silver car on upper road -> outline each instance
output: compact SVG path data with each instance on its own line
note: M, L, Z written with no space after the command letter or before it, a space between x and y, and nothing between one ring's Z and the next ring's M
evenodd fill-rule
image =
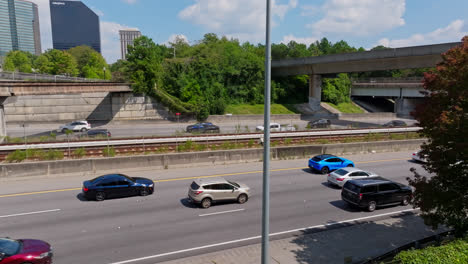
M220 201L236 201L241 204L245 203L248 199L250 194L250 188L244 184L238 183L220 178L209 178L207 179L197 179L193 181L189 188L188 194L188 198L193 202L201 205L202 208L209 208L213 202Z
M327 181L329 184L341 187L349 180L363 179L373 177L377 177L378 175L372 172L365 171L358 168L352 167L347 167L331 172L327 177Z

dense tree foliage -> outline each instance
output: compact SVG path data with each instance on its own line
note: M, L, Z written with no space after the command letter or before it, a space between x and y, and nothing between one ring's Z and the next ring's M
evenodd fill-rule
M460 46L451 49L443 55L443 61L437 65L436 69L424 74L424 86L427 91L425 98L425 102L419 105L414 114L420 125L423 128L421 134L428 139L422 146L422 155L427 156L427 163L423 165L424 169L431 173L432 177L423 177L413 168L415 175L414 179L408 179L410 184L415 188L413 205L421 208L423 217L429 225L436 227L441 224L455 228L459 236L468 233L468 143L467 139L468 131L468 35Z
M73 56L68 53L69 52L52 49L47 51L39 56L36 61L36 65L38 72L56 75L61 75L78 76L79 72L77 67L77 63Z
M264 46L259 44L241 43L237 40L224 37L219 38L216 34L209 33L205 35L197 44L191 45L181 38L176 38L168 47L156 44L150 39L144 36L136 40L133 46L128 48L129 53L126 62L120 61L112 66L114 80L125 79L133 83L135 91L157 96L160 99L173 104L168 108L181 110L181 106L188 111L195 113L198 118L202 119L209 114L223 114L227 105L245 103L254 104L263 103L264 75ZM272 59L295 58L337 53L359 51L355 48L350 46L343 40L333 44L325 38L308 46L292 41L287 44L272 44ZM272 81L272 101L280 103L301 103L307 101L308 85L308 75L276 78ZM335 98L335 102L346 101L349 93L349 78L345 75L340 75L337 81L329 80L327 84L329 97ZM332 95L333 92L344 93L344 96Z
M84 78L105 79L111 79L111 71L105 60L102 55L90 47L85 45L81 46L75 47L68 50L67 52L73 56L76 61L79 72L79 76Z
M35 56L27 52L21 51L12 51L7 54L7 55L4 61L3 68L4 70L9 71L17 71L21 72L30 73L32 72L33 65L35 58Z

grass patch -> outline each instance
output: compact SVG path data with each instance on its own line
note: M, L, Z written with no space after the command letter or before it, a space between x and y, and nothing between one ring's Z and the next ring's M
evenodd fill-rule
M226 108L225 113L230 113L234 115L255 115L264 114L264 105L262 104L257 104L253 105L249 104L238 104L236 105L228 105ZM297 110L290 105L272 104L271 107L271 114L293 114L298 113Z
M364 111L362 109L350 102L348 103L341 103L337 105L327 102L327 104L338 110L343 113L364 113Z

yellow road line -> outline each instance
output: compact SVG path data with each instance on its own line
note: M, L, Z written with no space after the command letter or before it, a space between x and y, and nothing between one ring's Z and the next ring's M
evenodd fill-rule
M213 175L201 176L188 177L180 178L176 178L161 180L154 180L158 183L165 182L179 181L203 178L208 178L228 176L243 175L261 173L264 171L249 171L251 172L230 173ZM71 191L81 190L81 188L71 188L69 189L63 189L44 191L33 192L2 195L0 195L0 198L12 197L32 195L51 193ZM355 162L355 164L362 164L371 163L384 162L397 161L408 160L407 158L405 159L397 159L379 160L373 161ZM297 167L296 168L292 168L276 169L270 171L272 172L285 171L302 169L306 169L309 167Z
M41 191L36 192L22 193L12 194L4 195L0 195L0 198L12 197L21 196L31 195L42 194L48 193L63 192L70 191L81 190L81 188L71 188L69 189L61 189L57 190Z

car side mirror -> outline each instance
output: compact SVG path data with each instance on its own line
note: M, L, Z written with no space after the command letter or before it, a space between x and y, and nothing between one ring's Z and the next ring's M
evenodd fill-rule
M1 252L0 253L0 261L2 261L5 257L5 253Z

